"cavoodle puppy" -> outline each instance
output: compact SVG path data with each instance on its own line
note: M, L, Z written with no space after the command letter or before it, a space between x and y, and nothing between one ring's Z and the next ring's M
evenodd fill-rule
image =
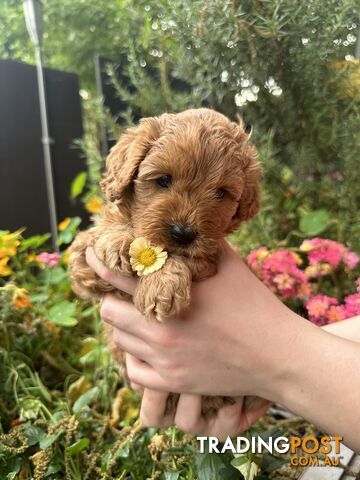
M259 209L259 185L258 180L260 169L255 148L248 143L249 136L239 124L229 121L225 116L210 109L191 109L178 114L164 114L158 117L142 119L138 125L127 129L108 155L105 176L100 185L107 201L93 227L77 236L71 247L70 269L74 293L85 299L101 298L106 292L114 291L113 287L97 276L88 266L85 259L85 249L92 245L96 255L109 269L127 275L140 275L133 301L138 310L150 320L162 321L186 308L190 300L191 282L206 279L216 273L220 241L243 222L254 216ZM228 399L206 396L203 403L203 414L211 414ZM122 362L122 354L110 340L109 345L116 359ZM178 396L174 395L169 400L169 408L173 408ZM141 242L145 243L142 251L132 258L131 252L141 248Z

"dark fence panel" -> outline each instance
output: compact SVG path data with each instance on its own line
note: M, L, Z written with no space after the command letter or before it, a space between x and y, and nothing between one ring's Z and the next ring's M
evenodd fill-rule
M23 226L27 226L26 235L48 232L50 228L42 150L40 117L35 66L6 60L0 60L0 229L13 230ZM74 141L83 135L78 76L71 73L45 69L45 78L47 97L50 135L54 142L51 148L58 218L60 222L65 216L81 215L87 222L87 216L81 205L70 200L70 184L77 173L86 169L85 162L81 157L79 150L72 145Z

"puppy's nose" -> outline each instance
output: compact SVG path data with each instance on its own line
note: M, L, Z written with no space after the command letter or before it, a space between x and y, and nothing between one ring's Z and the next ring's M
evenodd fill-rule
M179 245L188 245L194 241L197 236L197 232L194 228L187 224L171 224L169 229L171 238Z

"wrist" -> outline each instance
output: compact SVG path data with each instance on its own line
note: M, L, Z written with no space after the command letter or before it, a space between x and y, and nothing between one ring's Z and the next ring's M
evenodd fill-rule
M307 378L310 371L316 367L314 356L317 345L319 341L319 334L323 333L320 329L301 317L297 317L298 322L295 333L288 345L287 355L282 364L278 366L274 376L274 381L271 388L272 400L291 409L294 403L294 398L298 396L299 392L302 388L304 382Z
M308 352L318 341L318 334L325 333L302 317L288 310L282 318L278 319L277 327L274 331L276 336L276 342L271 341L272 345L272 350L266 364L266 375L261 386L260 396L275 402L288 406L291 401L294 392L299 388L300 376L305 373L304 370L312 367Z
M244 356L249 360L248 365L251 370L249 394L256 395L274 402L282 403L288 392L289 386L293 381L297 372L297 359L304 355L304 338L312 335L313 330L318 329L307 320L293 312L280 302L271 306L271 316L266 313L262 315L267 326L262 328L259 335L259 329L253 332L257 337L256 341L253 339L248 342L250 346L258 344L258 350L250 348L248 354L243 347L243 355L236 358L238 371L241 371L244 363ZM239 385L243 392L244 385Z
M283 405L295 414L303 417L325 431L337 434L347 434L347 441L352 441L349 429L354 420L354 414L360 406L358 391L355 386L359 384L360 375L359 344L331 334L308 322L301 327L301 334L293 345L291 359L280 373L277 379L277 390L271 399ZM352 408L339 409L339 404L345 400ZM349 370L349 365L353 366Z

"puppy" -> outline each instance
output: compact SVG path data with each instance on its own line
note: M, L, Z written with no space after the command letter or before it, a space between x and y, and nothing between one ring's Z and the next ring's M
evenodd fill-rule
M115 291L112 286L97 276L88 266L85 259L85 249L92 245L96 255L109 269L127 275L134 275L129 254L130 245L137 237L143 237L153 245L163 247L169 256L162 268L147 275L140 276L133 301L138 310L150 320L164 321L168 316L178 313L190 303L191 281L199 281L216 274L220 240L238 227L240 223L253 217L259 209L259 177L260 169L255 148L248 143L249 136L239 124L229 121L225 116L210 109L189 109L179 114L164 114L158 117L143 118L137 126L128 128L111 151L107 159L107 168L101 187L107 201L93 227L77 236L71 247L70 268L73 290L82 299L100 298L107 292ZM208 416L214 413L224 402L232 401L223 397L205 397L203 403L203 413ZM109 347L117 360L123 363L122 352L109 340ZM167 406L171 411L175 406L178 396L171 395Z

